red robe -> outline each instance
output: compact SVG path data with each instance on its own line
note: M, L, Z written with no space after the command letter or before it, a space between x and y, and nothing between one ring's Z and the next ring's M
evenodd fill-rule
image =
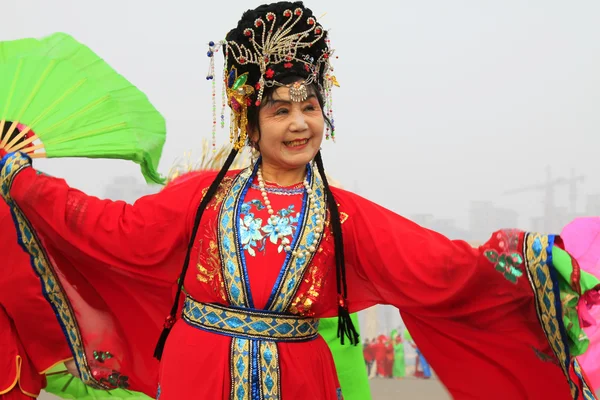
M370 341L363 345L363 356L364 358L366 363L370 363L374 361L374 351L373 346Z
M378 376L385 377L387 372L386 371L386 349L385 340L386 340L385 336L379 336L377 344L374 345L377 373Z
M42 294L40 281L32 269L29 256L18 244L17 238L9 208L5 203L0 202L0 253L3 259L0 280L0 400L21 398L28 399L37 397L41 390L46 384L44 372L59 363L72 358L67 342L52 308Z
M575 359L569 353L567 335L562 322L560 301L547 301L557 295L547 283L556 278L550 255L560 238L514 231L496 233L489 242L476 250L463 241L453 241L421 227L384 208L344 190L332 189L340 208L344 237L350 310L355 312L380 303L398 306L409 330L444 384L456 399L486 398L490 399L593 398ZM168 186L161 193L142 198L134 205L97 199L70 188L63 180L38 175L23 158L15 156L4 169L3 197L21 213L18 222L39 269L51 281L55 270L61 273L52 280L61 284L60 302L68 300L73 310L63 309L67 321L77 320L67 328L78 355L76 359L85 380L105 385L123 385L153 395L152 383L156 381L157 365L151 353L172 299L172 289L182 265L197 205L216 174L202 173ZM169 337L158 373L162 400L188 398L229 400L231 388L231 338L196 328L178 319ZM253 231L245 216L225 212L236 198L248 204L261 199L259 190L250 187L245 194L236 185L247 173L230 172L204 214L184 284L187 293L199 302L231 304L230 270L221 266L224 237L217 234L221 226L229 229L234 222ZM304 343L278 343L281 397L289 400L313 398L336 400L338 383L329 349L321 338ZM304 316L330 317L337 313L333 241L327 227L314 256L300 275L287 312ZM252 244L255 255L243 248L253 307L259 308L266 304L281 268L282 254L277 252L279 242L271 243L268 238L264 248ZM301 200L288 192L290 188L278 188L284 194L270 193L273 210L300 209ZM93 348L111 352L111 357L98 364L90 355ZM253 220L266 218L266 211L253 208ZM91 323L96 313L103 323ZM85 320L77 312L85 306ZM218 213L229 216L226 222Z

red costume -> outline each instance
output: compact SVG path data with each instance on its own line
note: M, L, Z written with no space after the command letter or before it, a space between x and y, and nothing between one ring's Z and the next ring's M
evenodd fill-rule
M155 395L154 382L158 373L161 399L246 399L253 390L277 392L284 399L337 399L337 379L329 350L322 338L314 336L314 317L328 317L337 314L333 244L328 227L318 238L310 227L316 220L315 210L325 205L320 177L308 170L317 208L307 206L306 197L296 188L269 187L269 198L278 216L277 223L264 224L268 218L252 170L230 172L203 215L185 280L186 300L182 318L177 320L168 339L160 368L151 353L172 300L172 291L182 264L196 209L215 173L200 173L172 183L159 194L143 197L135 205L96 199L68 187L63 180L38 175L20 154L8 157L3 173L3 195L15 211L22 239L33 256L35 269L43 278L45 289L57 287L52 303L66 305L59 310L84 380L97 385L128 387ZM573 261L561 249L560 237L513 231L498 232L478 250L461 241L452 241L352 193L332 188L342 214L350 310L356 311L378 304L392 304L400 309L408 329L437 374L455 398L522 399L594 399L576 359L570 355L569 332L578 327L576 317L567 332L562 315L572 315L573 310L562 309L558 289L560 279L554 263ZM298 246L318 245L314 256L292 255L280 249L286 237ZM579 269L575 262L564 289L577 296ZM284 311L281 324L266 327L280 318L249 313L248 309L269 313ZM264 328L282 340L273 345L259 338ZM258 340L246 339L252 333Z

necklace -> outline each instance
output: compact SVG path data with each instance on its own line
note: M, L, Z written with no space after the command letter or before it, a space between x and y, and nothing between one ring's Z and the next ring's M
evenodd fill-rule
M313 191L306 176L303 181L303 185L308 195L310 208L317 216L316 225L314 234L315 238L312 244L308 247L307 251L297 251L292 249L290 241L282 234L278 232L279 228L275 228L275 232L277 232L279 237L283 242L285 251L299 258L307 257L316 252L316 246L323 231L325 220L325 211L316 205ZM262 173L262 167L260 164L257 171L257 178L260 192L266 206L269 216L268 222L272 225L276 225L278 219L273 210L267 192Z

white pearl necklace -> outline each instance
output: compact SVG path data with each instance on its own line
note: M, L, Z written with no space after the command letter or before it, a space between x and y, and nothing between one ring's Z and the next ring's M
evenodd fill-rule
M292 250L290 240L281 233L278 232L279 227L275 229L284 246L285 251L299 258L309 257L311 253L315 253L317 249L316 247L319 243L319 239L323 231L325 223L325 211L320 207L318 207L315 201L316 199L307 177L305 177L303 183L309 199L310 209L317 214L317 217L313 243L309 246L307 251L301 251ZM270 200L269 200L262 173L262 166L259 166L257 172L257 178L260 191L269 215L268 223L275 225L277 221L274 210L272 208Z

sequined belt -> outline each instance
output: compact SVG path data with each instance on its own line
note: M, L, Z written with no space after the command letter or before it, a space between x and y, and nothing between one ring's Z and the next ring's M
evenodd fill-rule
M183 319L191 325L209 331L238 338L283 342L306 341L315 339L318 334L319 319L307 318L270 312L228 307L215 304L201 303L188 296L186 299L183 311Z

